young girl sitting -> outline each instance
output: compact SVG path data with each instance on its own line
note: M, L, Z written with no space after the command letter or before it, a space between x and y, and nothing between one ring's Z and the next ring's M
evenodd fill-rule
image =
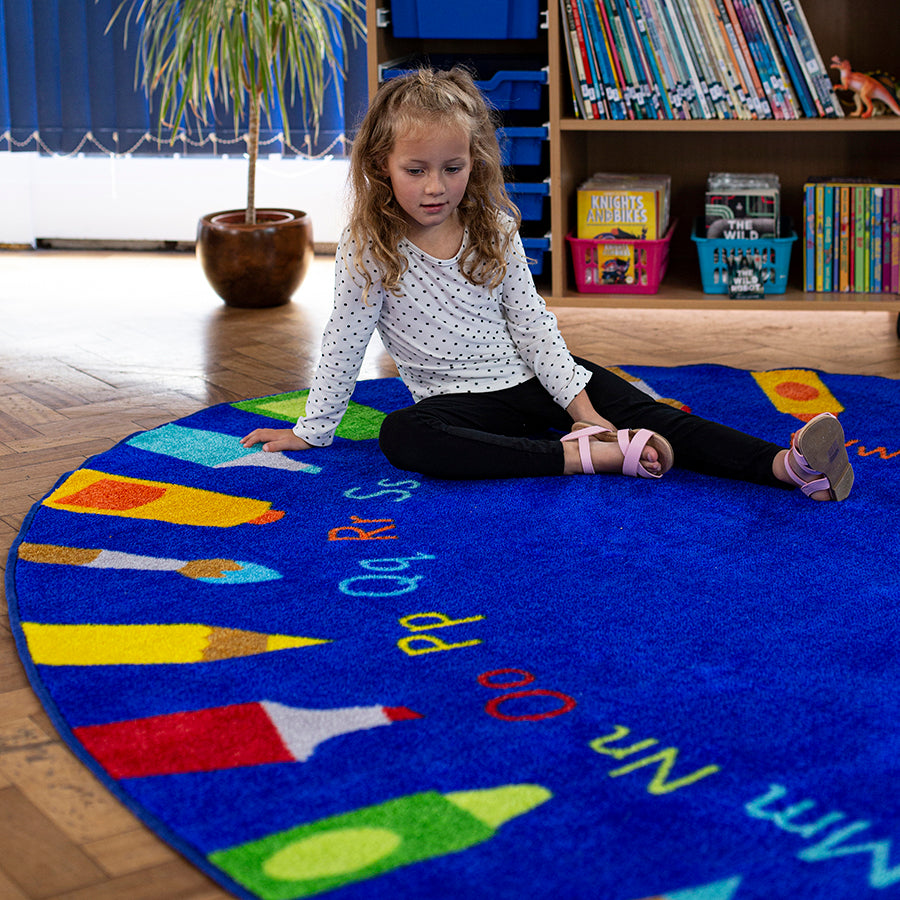
M572 357L551 314L536 291L518 231L520 216L506 194L494 117L468 72L458 68L446 72L424 69L384 83L371 104L353 144L350 173L354 206L337 251L334 304L304 414L293 429L256 429L241 440L246 448L261 442L266 452L329 446L349 402L370 337L376 328L416 404L386 416L378 440L387 459L398 468L445 479L480 479L609 472L659 479L678 459L679 465L699 472L772 486L795 487L817 500L845 499L853 480L841 425L830 413L815 417L794 435L790 450L658 402L600 365Z

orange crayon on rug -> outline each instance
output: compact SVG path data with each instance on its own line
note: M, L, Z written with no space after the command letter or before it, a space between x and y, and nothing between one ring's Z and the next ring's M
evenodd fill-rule
M330 643L330 640L278 634L270 634L191 623L163 624L49 624L23 621L22 626L32 660L35 664L56 666L178 664L194 664Z
M422 717L408 708L375 706L332 709L303 709L269 701L261 701L223 706L75 728L73 732L86 749L113 778L129 778L206 771L274 763L304 762L312 756L319 744L333 737Z
M785 369L751 373L759 386L778 411L795 416L806 423L820 413L829 412L837 416L845 409L824 383L815 371L798 369Z
M46 506L67 511L155 520L182 525L230 527L242 524L266 524L283 518L284 512L271 509L271 503L257 499L235 496L163 482L144 480L87 469L77 469L42 502Z

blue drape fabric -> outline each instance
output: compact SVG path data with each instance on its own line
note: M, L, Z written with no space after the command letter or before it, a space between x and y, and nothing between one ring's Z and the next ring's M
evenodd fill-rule
M134 76L138 41L133 29L124 47L124 26L118 21L107 34L106 27L119 0L0 0L0 150L24 150L54 153L218 154L244 152L241 126L236 136L232 114L220 108L208 127L190 123L182 139L158 141L154 110ZM350 137L366 105L365 43L347 40L348 57L343 79L333 80L328 89L318 135L307 134L299 107L289 109L290 143L278 138L284 131L279 117L261 124L261 151L318 156L345 154L345 137Z

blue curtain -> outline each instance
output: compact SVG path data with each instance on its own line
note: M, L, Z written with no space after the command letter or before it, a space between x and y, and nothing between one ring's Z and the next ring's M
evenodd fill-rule
M215 124L202 128L191 122L183 140L158 142L154 114L141 87L135 84L136 35L132 27L126 49L120 21L109 33L104 33L118 0L0 0L0 150L25 150L59 154L84 153L186 154L243 153L243 142L236 137L231 113L216 110ZM365 44L360 41L355 48L348 35L345 77L330 84L317 137L305 132L299 108L289 111L290 145L277 139L282 130L280 120L261 123L261 152L344 155L344 137L351 137L367 103Z

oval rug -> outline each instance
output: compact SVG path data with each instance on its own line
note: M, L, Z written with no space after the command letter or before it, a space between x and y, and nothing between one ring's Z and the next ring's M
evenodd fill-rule
M305 403L304 391L217 406L125 440L66 476L30 513L11 552L6 580L16 641L35 690L75 754L147 825L238 897L274 900L331 894L341 898L668 898L672 900L854 899L900 895L900 801L896 793L900 699L897 638L900 411L896 381L798 370L752 373L713 365L670 369L633 367L623 373L657 398L781 442L819 410L833 410L844 424L858 483L842 504L817 504L790 493L674 471L659 483L613 476L456 483L416 477L389 467L375 441L382 416L410 399L396 378L360 382L333 447L291 454L247 453L237 440L255 427L293 422Z

